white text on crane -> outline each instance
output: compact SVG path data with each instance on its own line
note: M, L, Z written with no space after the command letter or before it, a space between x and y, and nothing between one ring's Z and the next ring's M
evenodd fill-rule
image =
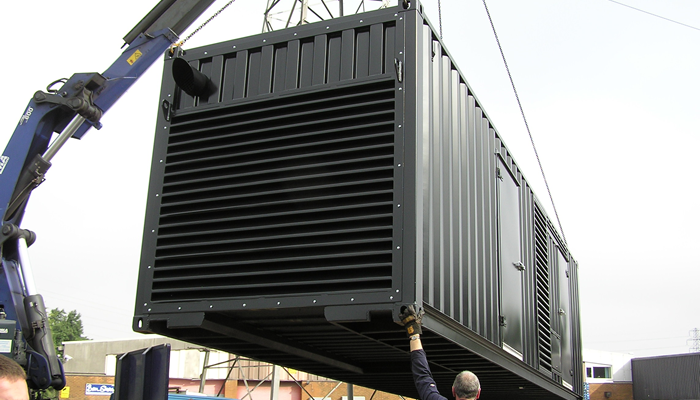
M19 124L20 126L29 121L29 119L31 116L33 111L34 111L32 107L28 107L28 108L25 113L21 118L19 122Z
M0 155L0 175L2 174L5 167L9 162L9 156L2 155L1 157Z

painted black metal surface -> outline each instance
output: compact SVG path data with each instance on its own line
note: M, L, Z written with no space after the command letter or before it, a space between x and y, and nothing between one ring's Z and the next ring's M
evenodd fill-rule
M668 399L675 400L700 398L700 353L691 353L665 356L636 358L631 360L633 379L633 393L635 399Z
M381 390L416 397L409 370L408 342L397 320L400 306L414 302L426 309L424 345L440 388L446 395L457 371L471 369L482 379L483 399L576 399L582 394L576 265L466 81L420 11L420 3L412 2L410 10L398 7L226 42L188 51L182 58L214 83L218 91L193 98L176 86L170 70L172 59L166 59L147 210L134 327L136 331L151 332Z
M116 400L166 400L168 396L168 391L170 360L170 344L165 344L118 355L116 363L114 393L109 399Z

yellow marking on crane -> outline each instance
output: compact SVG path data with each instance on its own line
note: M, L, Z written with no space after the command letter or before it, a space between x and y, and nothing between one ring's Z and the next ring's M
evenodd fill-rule
M139 50L136 50L127 60L127 62L131 65L132 65L141 57L143 53Z

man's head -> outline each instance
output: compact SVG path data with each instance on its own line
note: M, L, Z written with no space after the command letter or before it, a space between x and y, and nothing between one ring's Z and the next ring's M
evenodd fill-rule
M0 355L0 400L28 400L29 398L28 390L26 380L26 375L22 367L13 360L7 357Z
M469 371L463 371L457 375L453 384L452 390L454 397L458 400L474 400L479 398L481 388L479 381L476 375Z

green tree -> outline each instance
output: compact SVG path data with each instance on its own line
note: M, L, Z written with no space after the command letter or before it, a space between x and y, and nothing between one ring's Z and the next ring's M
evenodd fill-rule
M76 341L91 340L83 335L83 326L80 314L75 309L67 313L64 311L66 310L54 308L49 311L48 319L53 338L54 346L57 348L67 341Z

